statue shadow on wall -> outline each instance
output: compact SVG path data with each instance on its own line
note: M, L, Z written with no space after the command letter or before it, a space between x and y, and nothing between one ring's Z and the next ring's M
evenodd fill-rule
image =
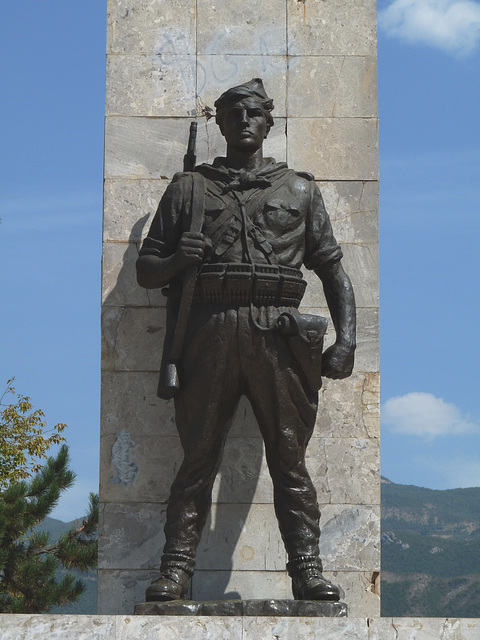
M214 487L214 502L219 505L213 516L210 512L197 553L197 568L192 581L192 595L196 600L245 598L238 590L227 590L234 566L233 559L236 550L236 569L246 571L250 563L253 571L255 549L247 545L237 549L257 489L263 456L263 442L248 402L242 398L229 431L222 465ZM120 481L131 495L125 500L131 507L137 481L143 487L154 487L151 496L144 492L138 502L155 502L157 494L168 496L170 485L183 458L178 436L172 426L174 422L173 401L166 402L156 397L154 388L138 389L127 390L123 400L137 405L129 414L129 424L118 424L116 447L121 433L128 436L129 447L122 454L126 472ZM136 326L128 336L122 336L126 343L119 344L117 332L109 345L113 371L145 371L139 360L141 354L150 351L149 359L160 367L163 338L163 326L160 317L164 303L160 292L147 292L136 284L135 264L144 231L150 216L147 214L137 221L131 231L128 244L115 282L104 302L104 308L144 307L146 326ZM142 571L142 587L126 598L130 601L142 601L144 588L157 573L163 545L163 522L153 523L136 522L129 516L128 521L129 530L122 535L135 549L134 554L137 558L140 546L146 550L145 557L140 560L137 569ZM167 461L162 469L138 457L140 436L145 434L145 425L135 424L135 416L147 414L158 423L159 438L168 435L168 445L173 449L162 453L161 459ZM148 434L156 433L156 425L148 425ZM110 482L119 482L114 472L110 477ZM165 502L160 512L164 518L166 506ZM167 432L161 431L167 423ZM119 311L119 324L123 316Z

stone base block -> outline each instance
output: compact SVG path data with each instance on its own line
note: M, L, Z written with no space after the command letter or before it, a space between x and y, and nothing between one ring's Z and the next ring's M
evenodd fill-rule
M165 602L149 602L141 603L135 606L135 615L220 616L240 616L255 617L259 616L276 617L346 617L348 613L347 604L340 602L314 601L304 600L258 600L223 600L203 602L177 600Z
M169 616L57 615L42 614L28 615L0 614L0 636L2 640L114 640L136 640L140 638L160 640L177 640L182 637L191 640L353 640L478 640L480 632L480 619L419 618L369 618L284 617L277 616L265 617L223 616L206 617L188 616Z

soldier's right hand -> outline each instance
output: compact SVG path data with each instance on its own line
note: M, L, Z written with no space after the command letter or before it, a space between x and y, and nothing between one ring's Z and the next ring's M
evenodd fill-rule
M201 264L203 260L205 250L206 242L205 236L201 233L193 232L184 232L181 237L175 255L176 267L181 270Z

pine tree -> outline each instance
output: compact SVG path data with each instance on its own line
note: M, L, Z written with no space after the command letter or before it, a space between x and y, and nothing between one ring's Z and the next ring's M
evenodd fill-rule
M69 572L60 579L56 577L58 568L88 570L96 567L97 555L98 496L90 494L90 508L81 525L64 533L57 542L51 542L48 533L35 531L35 527L47 517L56 505L61 493L73 484L76 475L68 468L69 459L67 446L63 444L56 457L50 457L43 468L30 480L11 483L0 495L0 613L37 613L46 612L53 606L63 605L78 599L85 590L84 583Z

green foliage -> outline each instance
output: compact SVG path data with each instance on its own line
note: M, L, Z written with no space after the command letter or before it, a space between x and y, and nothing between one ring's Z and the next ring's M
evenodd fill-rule
M418 573L441 577L446 577L476 574L480 576L480 539L468 540L451 539L420 535L396 529L395 534L404 545L408 544L408 548L402 548L401 544L389 543L382 539L382 567L384 571L395 573Z
M52 542L47 532L35 528L55 507L62 492L73 484L75 475L68 467L68 448L63 444L57 456L49 458L44 466L31 480L12 483L0 494L0 613L35 613L46 612L53 606L58 606L77 600L85 589L84 584L69 571L58 577L60 568L75 569L86 571L96 566L97 554L98 496L91 494L88 514L80 525L64 532L56 542Z
M38 472L43 464L39 461L46 459L46 453L51 446L66 440L60 434L67 426L60 423L47 431L43 412L38 409L34 411L29 398L25 396L15 394L15 390L11 385L13 378L7 382L6 389L0 398L0 407L4 408L0 412L0 490L6 487L8 483L31 477L32 473ZM8 393L16 396L16 403L7 404L3 402Z
M390 582L385 579L385 576L382 572L381 585L381 615L387 617L401 617L407 615L409 604L408 594L410 589L410 581L406 579L401 581L394 581Z
M419 574L392 574L387 572L382 574L381 615L387 617L401 617L474 618L480 616L480 576L441 578Z
M85 587L85 591L79 599L74 602L69 603L60 607L52 607L49 612L51 614L97 614L97 575L96 571L90 571L87 573L81 573L75 570L73 570L72 574L80 576ZM57 573L57 577L62 576L61 570Z
M472 536L472 526L464 527L464 523L473 523L477 525L478 531L473 536L477 536L480 529L480 487L445 490L435 490L409 485L402 485L391 483L384 483L381 488L382 514L382 526L384 530L399 528L423 535L434 535L439 532L455 536L467 538Z

